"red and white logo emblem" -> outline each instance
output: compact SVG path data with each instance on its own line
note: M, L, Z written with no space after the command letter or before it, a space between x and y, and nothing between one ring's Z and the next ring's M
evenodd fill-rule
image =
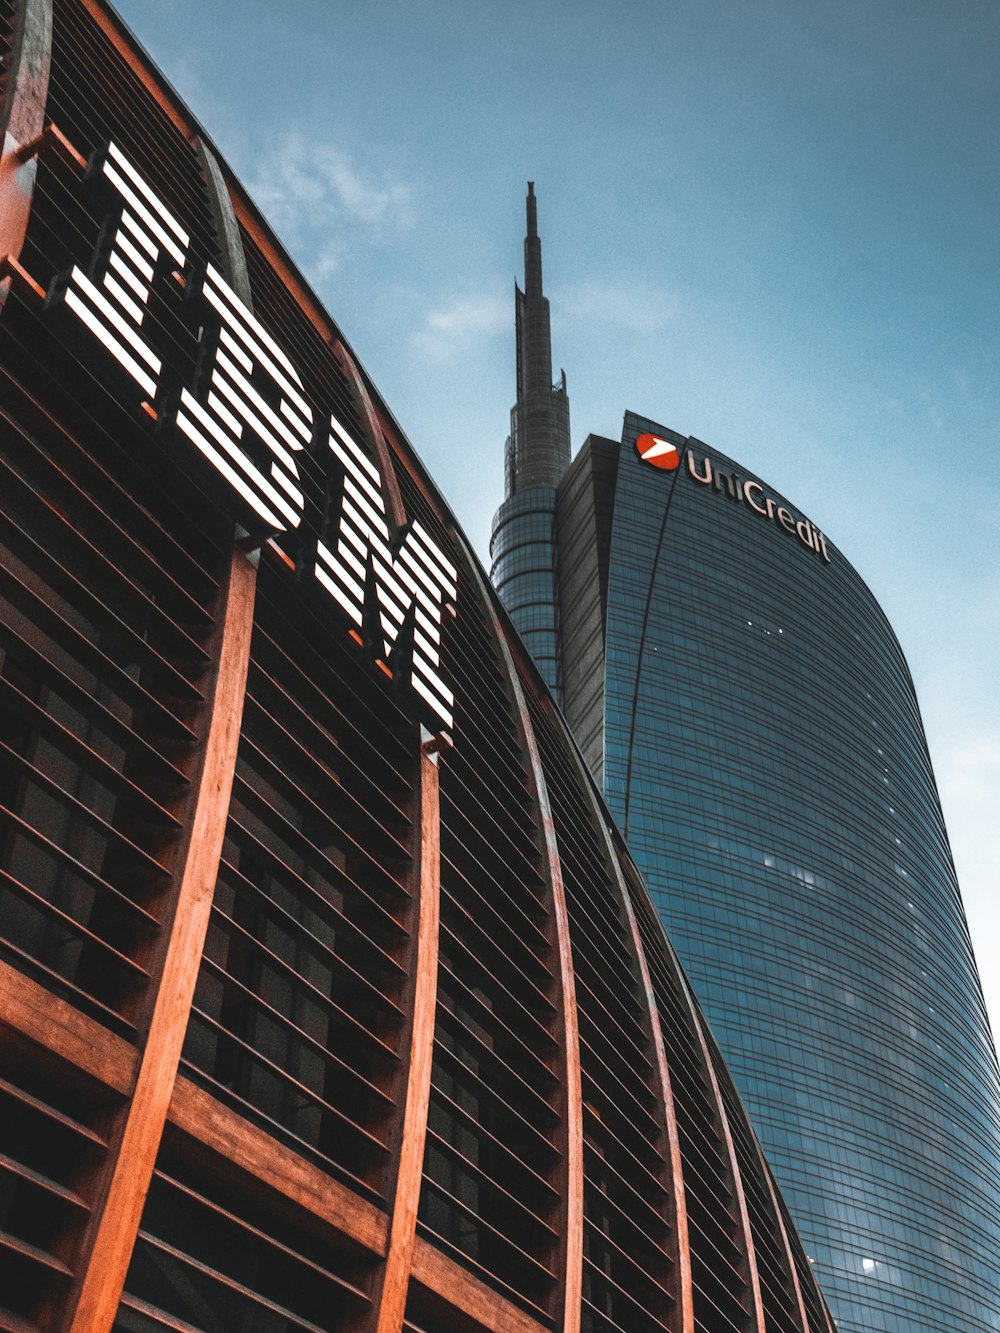
M653 434L645 433L636 438L635 447L640 459L651 466L664 470L673 470L678 467L680 460L680 454L677 446Z

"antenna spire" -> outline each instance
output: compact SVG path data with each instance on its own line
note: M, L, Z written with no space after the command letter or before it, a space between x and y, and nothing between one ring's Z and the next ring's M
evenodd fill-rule
M570 461L569 408L564 372L558 385L553 386L549 303L543 292L541 245L537 224L537 204L533 181L529 181L526 200L526 232L524 244L524 291L515 284L517 371L517 401L512 409L506 473L507 495L540 486L555 487Z

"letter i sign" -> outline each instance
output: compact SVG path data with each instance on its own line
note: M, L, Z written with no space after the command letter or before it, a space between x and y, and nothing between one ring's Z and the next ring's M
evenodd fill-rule
M673 470L678 467L680 460L679 449L673 444L652 434L646 433L637 437L635 444L636 451L641 461L661 470Z

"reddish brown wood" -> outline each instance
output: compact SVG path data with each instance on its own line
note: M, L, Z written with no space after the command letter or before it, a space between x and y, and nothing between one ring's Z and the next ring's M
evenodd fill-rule
M129 1043L8 964L0 960L0 1029L16 1034L44 1048L75 1068L81 1069L102 1084L124 1094L132 1088L138 1054Z
M375 1255L384 1256L387 1250L388 1218L386 1214L260 1128L183 1076L177 1077L170 1101L169 1118L171 1124L281 1195L323 1221Z
M6 92L0 112L0 260L16 261L23 247L33 196L37 165L33 157L24 158L22 149L43 134L51 55L51 0L27 0L18 9L13 47L6 77ZM11 276L0 274L0 311L11 287Z
M15 158L18 163L25 163L49 150L60 156L81 173L87 168L87 160L73 145L55 123L47 122L42 131L16 149Z
M745 1193L728 1116L725 1109L712 1056L707 1043L700 1016L692 994L679 964L675 961L675 968L700 1047L704 1068L709 1079L726 1147L738 1207L748 1269L749 1284L753 1303L754 1333L765 1333L766 1328L759 1274Z
M235 767L248 668L257 570L239 550L233 555L223 617L211 716L174 915L133 1095L111 1169L107 1190L90 1235L80 1291L68 1326L73 1333L107 1333L114 1320L172 1094L206 934L222 846Z
M438 758L425 743L420 755L420 876L413 1012L404 1116L386 1261L373 1292L377 1333L398 1333L402 1328L416 1236L416 1222L422 1176L430 1096L437 992L440 910L440 802Z
M418 1236L414 1247L412 1279L489 1333L542 1333L545 1327L439 1250L429 1242Z
M553 817L537 742L504 625L494 616L491 626L501 652L517 714L520 732L529 764L529 776L541 824L552 899L559 970L558 1020L562 1030L562 1084L565 1100L562 1126L564 1223L560 1235L563 1308L558 1326L562 1333L579 1333L581 1319L584 1223L583 1115L579 1031L569 918ZM491 607L493 598L461 533L452 529L455 548L461 552L483 607Z

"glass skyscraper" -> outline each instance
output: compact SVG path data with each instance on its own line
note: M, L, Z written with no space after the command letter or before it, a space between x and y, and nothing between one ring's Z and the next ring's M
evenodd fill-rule
M995 1056L912 682L894 633L866 585L826 535L760 478L700 442L628 413L621 442L591 437L556 487L553 579L561 704L653 894L660 916L698 993L785 1194L841 1333L979 1333L1000 1328L1000 1087Z
M554 586L556 486L570 462L569 404L564 371L558 384L552 382L549 304L543 293L541 249L533 184L529 182L526 202L527 230L524 244L525 290L515 284L516 368L517 399L511 411L511 429L505 447L505 499L493 522L493 550L498 553L491 575L508 609L514 608L520 632L547 684L554 690L558 688L557 605Z

